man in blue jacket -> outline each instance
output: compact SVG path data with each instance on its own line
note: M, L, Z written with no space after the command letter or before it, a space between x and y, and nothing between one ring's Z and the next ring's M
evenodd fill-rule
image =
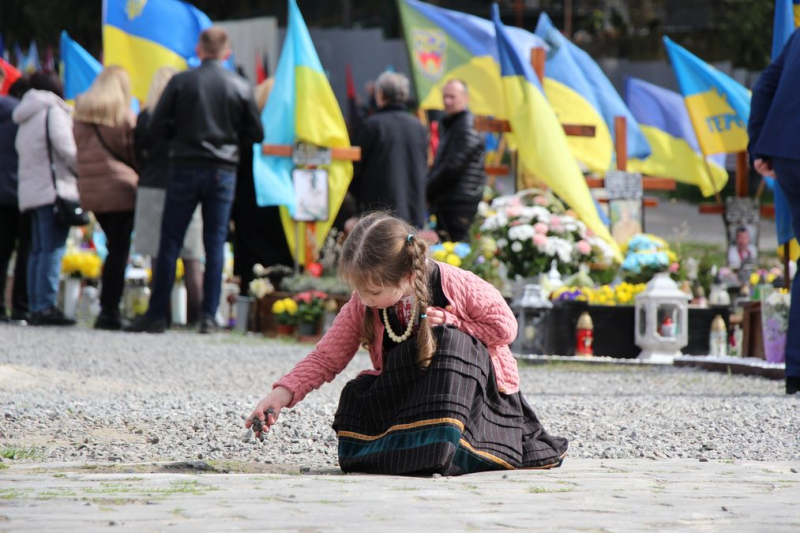
M797 29L786 43L782 52L760 76L752 93L750 120L748 130L750 142L749 151L754 168L762 175L776 178L790 205L792 222L795 235L800 235L800 39ZM796 279L792 287L785 370L787 395L800 392L800 280Z

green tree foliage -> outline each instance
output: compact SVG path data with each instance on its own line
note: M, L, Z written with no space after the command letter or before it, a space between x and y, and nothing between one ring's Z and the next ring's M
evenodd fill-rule
M732 55L731 59L736 67L752 70L761 70L769 64L771 52L773 30L774 0L728 0L726 10L727 14L724 23L723 37Z

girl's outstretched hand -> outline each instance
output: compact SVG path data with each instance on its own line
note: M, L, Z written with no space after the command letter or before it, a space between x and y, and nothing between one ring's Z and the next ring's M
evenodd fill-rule
M292 392L285 388L279 386L258 402L257 406L245 422L245 428L251 428L254 424L254 419L258 419L261 423L256 423L255 436L261 440L262 434L268 432L270 427L275 424L279 416L281 409L287 406L292 400L293 396ZM260 426L262 430L256 430Z

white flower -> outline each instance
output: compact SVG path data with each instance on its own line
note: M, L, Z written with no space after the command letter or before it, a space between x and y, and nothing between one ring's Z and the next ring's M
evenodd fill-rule
M516 253L518 253L522 251L523 247L522 243L518 241L514 241L511 245L511 250Z
M504 238L501 238L496 241L497 248L501 249L507 246L508 245L508 241Z
M508 218L503 213L498 213L494 215L487 218L481 226L482 231L491 231L503 228L508 225Z
M478 215L485 218L488 214L490 209L489 205L485 201L481 201L478 205Z
M508 232L509 239L517 241L524 241L532 239L535 233L533 226L526 224L522 224L517 226L511 227Z
M266 271L266 269L263 265L256 263L253 267L253 273L256 277L260 277L265 275Z

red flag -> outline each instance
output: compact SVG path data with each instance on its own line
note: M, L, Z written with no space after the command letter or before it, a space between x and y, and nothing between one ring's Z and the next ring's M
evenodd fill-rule
M255 59L256 84L259 84L266 80L269 76L265 67L264 61L260 50L256 50Z
M354 135L361 125L362 121L362 117L358 107L358 98L353 77L351 65L347 64L345 68L347 92L348 110L348 129L351 140L353 139Z
M430 124L430 137L429 141L431 154L435 155L438 149L439 144L440 140L440 125L438 121L432 121Z
M0 95L7 95L8 91L12 84L16 81L22 76L21 72L6 61L0 57L0 67L4 70L6 74L5 79L0 90Z

